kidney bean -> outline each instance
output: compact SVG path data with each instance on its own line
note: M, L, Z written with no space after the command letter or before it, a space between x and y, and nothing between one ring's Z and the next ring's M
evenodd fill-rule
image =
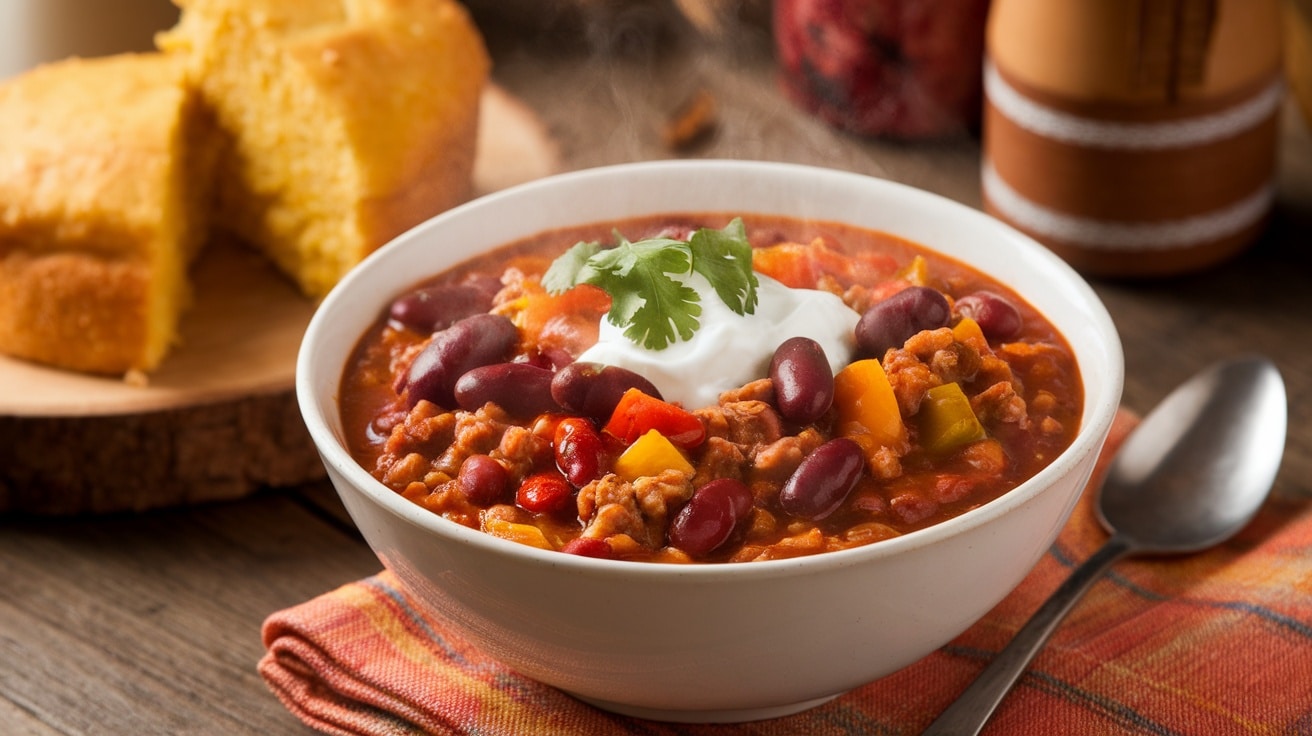
M779 494L779 502L782 509L793 516L815 520L822 519L834 512L854 489L861 477L866 460L859 445L850 439L841 437L827 441L805 458L784 485Z
M490 506L502 500L509 482L509 473L499 462L487 455L475 454L465 459L458 472L456 481L457 487L470 502L479 506Z
M516 492L516 503L527 511L538 513L555 513L568 507L573 497L573 489L565 478L558 473L547 471L527 476Z
M458 284L427 287L404 294L393 301L389 308L389 319L395 323L423 333L430 333L445 329L464 318L488 311L492 305L491 296L484 290L472 284Z
M574 486L581 487L599 476L606 450L604 443L600 435L589 420L579 417L568 417L558 423L555 430L553 443L557 467Z
M831 407L834 396L834 377L827 358L821 345L812 339L804 337L793 337L783 342L776 350L771 361L769 372L774 388L777 408L784 418L799 424L808 424L817 420Z
M750 489L740 481L730 478L719 478L697 488L687 504L677 513L668 530L669 543L693 556L705 555L713 551L728 540L739 523L749 515L755 503Z
M575 357L563 348L551 346L539 346L529 361L554 371L569 365L575 361Z
M474 368L499 362L505 359L518 341L518 330L510 320L503 316L484 313L465 318L446 329L435 333L428 344L414 359L399 390L405 390L410 407L425 399L445 408L455 408L454 388L459 378Z
M491 308L494 299L503 287L500 276L487 273L475 273L467 276L460 282L460 286L474 289L479 294L479 299L488 305L487 309Z
M490 402L496 404L509 414L518 417L528 417L559 410L558 406L551 396L550 389L552 374L550 370L527 363L497 363L474 368L461 375L454 387L454 398L459 407L469 411L475 411Z
M609 543L602 539L586 537L578 537L561 546L560 552L601 559L613 559L615 555Z
M557 371L551 383L551 393L556 402L568 411L603 422L610 417L623 394L630 388L636 388L650 396L661 398L660 393L649 380L637 373L621 367L589 362L574 362Z
M855 329L855 336L858 348L863 355L880 359L889 348L901 348L906 340L923 330L945 327L949 322L951 310L945 297L934 288L920 286L912 286L870 306L861 317Z
M747 519L755 506L755 498L749 487L744 483L734 479L725 478L710 481L707 486L723 483L723 492L729 496L736 519L740 521Z
M1011 340L1020 334L1023 320L1019 311L1012 301L994 292L988 291L978 291L956 300L955 309L961 316L973 319L987 338L991 340Z

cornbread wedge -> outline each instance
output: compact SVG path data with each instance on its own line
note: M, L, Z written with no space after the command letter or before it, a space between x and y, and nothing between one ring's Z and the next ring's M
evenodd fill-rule
M176 60L161 54L128 54L89 60L73 59L41 67L0 84L0 351L28 360L86 372L117 374L154 369L175 339L178 319L189 298L186 268L205 234L214 147L209 125Z
M216 222L262 250L310 296L322 296L354 263L401 232L469 197L480 97L490 64L480 35L461 5L451 0L175 0L183 10L180 24L157 39L161 49L184 58L190 77L215 115L225 140Z

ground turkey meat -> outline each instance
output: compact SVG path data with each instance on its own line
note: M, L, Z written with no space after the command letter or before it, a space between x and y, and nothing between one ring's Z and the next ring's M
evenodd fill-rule
M910 417L917 413L926 390L948 383L958 383L970 398L972 407L982 423L1007 422L1024 425L1027 413L1021 385L1008 364L990 351L977 349L974 343L957 341L949 328L922 331L908 339L902 348L889 350L884 357L883 364L903 416Z
M686 473L676 470L667 470L655 476L646 476L630 482L614 474L608 474L580 489L577 499L579 518L587 524L581 536L603 539L619 534L627 535L648 549L658 549L665 545L666 529L673 514L686 503L693 493L691 478Z
M474 412L462 411L444 412L430 402L420 401L402 422L395 426L378 459L375 474L388 486L400 491L414 481L423 480L431 489L456 476L463 461L474 454L486 454L501 462L515 479L521 479L551 457L552 449L549 441L534 434L531 430L511 423L510 417L496 405L490 404Z
M506 428L502 435L497 447L489 453L492 458L499 461L507 470L513 478L523 478L530 474L535 467L539 467L554 459L554 452L550 441L533 433L530 429L513 425Z
M771 378L761 378L734 389L726 390L719 395L717 403L730 403L744 401L759 401L773 404L775 399L774 387Z
M398 422L393 426L375 466L375 475L391 488L399 490L411 482L421 479L430 469L430 463L426 458L436 455L451 442L456 424L454 415L427 401L420 401Z
M748 472L747 483L759 503L765 501L773 502L780 489L801 463L803 459L823 443L825 438L813 428L808 427L796 435L785 436L767 444L758 446L752 456L752 465Z
M702 420L708 437L719 437L727 440L745 450L777 440L784 435L784 422L770 403L755 399L742 401L722 401L716 406L696 410L694 414Z
M700 456L697 461L693 485L698 487L718 478L731 478L742 481L742 469L747 463L746 455L738 445L722 437L713 436L708 438L700 451Z
M921 331L908 339L902 347L888 350L882 362L903 416L915 416L926 391L939 385L956 382L964 386L973 380L982 363L981 355L974 347L956 340L950 328Z

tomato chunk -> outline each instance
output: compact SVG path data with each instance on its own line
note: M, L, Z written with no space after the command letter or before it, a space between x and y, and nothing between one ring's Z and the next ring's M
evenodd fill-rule
M650 430L655 430L675 445L684 449L689 449L699 446L706 438L705 428L700 419L690 412L679 406L648 395L633 387L624 393L603 430L630 445Z

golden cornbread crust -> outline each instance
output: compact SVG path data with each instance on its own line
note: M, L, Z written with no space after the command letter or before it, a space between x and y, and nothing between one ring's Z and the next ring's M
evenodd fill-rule
M110 374L155 368L175 338L177 315L188 296L185 269L200 240L207 188L205 121L178 63L160 54L128 54L91 60L72 59L39 68L0 85L0 351L30 360L83 371Z
M149 369L150 363L146 353L151 309L148 300L150 270L142 263L116 262L76 253L55 253L42 256L17 251L0 263L0 342L15 356L90 372L125 372L132 368Z
M452 0L304 0L176 0L184 12L178 26L159 37L160 48L186 58L190 75L224 132L228 146L222 158L217 222L263 251L310 296L320 296L364 256L403 231L470 196L480 97L490 65L481 37L464 8Z

